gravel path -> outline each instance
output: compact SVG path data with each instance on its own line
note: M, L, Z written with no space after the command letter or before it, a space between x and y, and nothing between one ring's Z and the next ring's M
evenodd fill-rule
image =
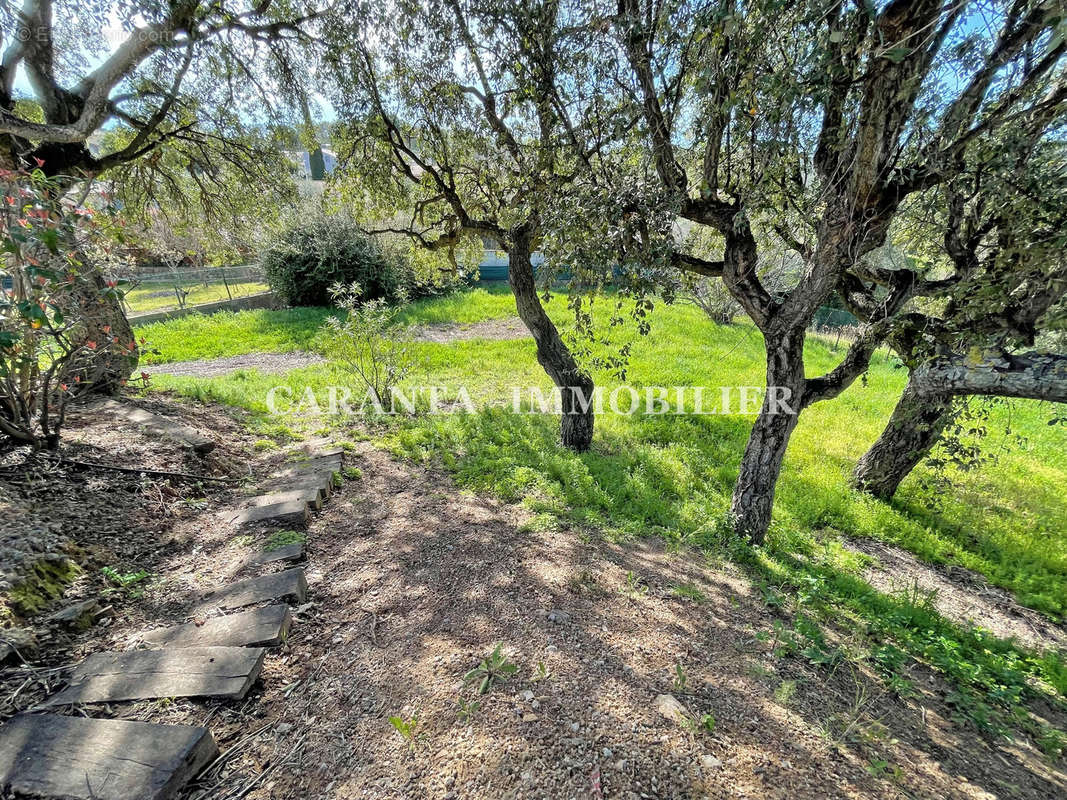
M316 364L325 363L325 359L315 353L301 351L286 353L255 353L214 359L174 362L158 365L148 365L144 368L151 375L167 375L189 377L219 377L241 369L256 369L264 373L281 373Z
M325 358L303 350L286 353L254 353L222 358L184 361L155 365L146 365L145 370L151 375L164 375L207 378L224 376L241 369L256 369L263 373L275 374L325 362ZM531 334L518 317L467 324L446 323L421 326L414 329L413 338L417 340L441 343L482 338L500 340L526 338Z
M442 343L454 341L476 339L506 340L526 338L530 336L529 331L518 317L507 318L466 324L444 323L420 326L413 331L415 340Z

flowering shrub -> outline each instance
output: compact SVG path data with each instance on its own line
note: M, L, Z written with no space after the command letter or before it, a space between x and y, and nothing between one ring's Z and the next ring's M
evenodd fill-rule
M85 322L85 298L100 295L99 273L86 265L84 254L101 245L101 223L91 211L65 198L62 186L39 170L0 171L0 286L0 433L7 443L56 449L69 399L96 384L118 357L136 362L137 346L127 328L122 337L108 325L100 327ZM109 282L102 290L112 299L119 299L121 290L117 282Z

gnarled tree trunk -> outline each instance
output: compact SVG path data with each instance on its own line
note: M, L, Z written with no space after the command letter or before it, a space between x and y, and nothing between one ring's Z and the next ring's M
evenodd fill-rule
M593 381L579 366L540 302L531 261L532 233L526 226L512 231L509 253L509 282L515 299L518 314L531 333L536 343L537 360L560 390L562 397L561 440L563 446L579 452L587 450L592 442L594 424Z
M770 524L776 485L791 435L797 424L805 387L803 356L804 332L803 328L779 334L766 333L767 361L767 392L760 412L753 426L742 459L731 503L731 517L734 531L756 544L763 544Z
M96 268L87 266L90 271L85 280L77 282L70 295L63 300L70 306L64 311L68 316L78 320L85 340L97 343L99 350L116 338L118 343L93 356L93 382L85 388L90 393L114 394L136 369L139 359L139 354L132 328L123 310L121 300L112 292L108 292L105 280Z
M892 498L902 481L929 453L945 428L953 419L953 398L949 395L920 393L915 384L913 375L909 375L909 380L886 427L876 441L857 463L852 475L853 487L885 500Z

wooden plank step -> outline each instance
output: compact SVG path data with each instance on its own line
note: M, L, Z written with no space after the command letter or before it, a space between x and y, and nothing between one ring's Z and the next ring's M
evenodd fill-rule
M312 475L340 473L343 463L341 456L335 455L313 458L302 461L293 462L273 473L274 477L296 477Z
M194 622L152 630L139 636L140 640L148 645L179 648L217 645L237 647L269 647L279 645L285 641L291 625L292 619L289 607L284 603L228 615L211 618L199 625Z
M316 486L307 486L286 490L274 491L247 499L248 508L254 507L302 501L315 510L320 510L324 499L323 492Z
M315 491L318 495L320 505L331 495L334 483L333 478L333 473L322 472L318 473L300 474L271 478L260 488L269 493L306 490Z
M111 400L105 400L98 406L106 413L139 426L154 435L176 441L190 447L199 454L205 454L214 449L216 443L196 429L181 422L140 408Z
M305 603L307 592L307 582L303 571L299 568L292 568L284 571L247 579L216 589L204 597L199 608L237 608L269 601L282 600L293 603Z
M312 458L328 457L333 456L339 458L343 456L344 450L341 446L334 444L327 439L318 439L306 442L301 445L299 449L300 452Z
M220 697L230 699L242 699L261 672L265 652L263 648L209 646L155 650L136 650L124 652L103 652L90 655L75 671L67 688L44 703L45 707L75 703L115 702L129 700L182 697Z
M247 567L288 561L292 562L304 560L306 552L304 542L293 542L293 543L277 547L251 555L242 564L242 569Z
M220 754L208 728L132 721L32 714L19 714L0 727L0 794L7 792L20 796L85 800L167 800Z
M228 517L229 522L238 526L256 523L262 523L295 528L306 528L309 518L309 510L307 501L297 500L254 506L240 511L233 515Z

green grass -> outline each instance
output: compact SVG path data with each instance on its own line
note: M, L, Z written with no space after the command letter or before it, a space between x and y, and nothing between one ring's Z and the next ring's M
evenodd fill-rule
M268 291L269 287L264 282L242 282L229 284L229 291L222 281L197 284L183 287L188 293L185 299L185 305L194 305L214 302ZM172 286L157 284L143 284L125 293L125 300L131 312L136 313L179 307L178 299Z
M423 299L410 303L398 314L397 321L402 324L436 324L451 323L466 324L516 316L515 304L512 294L506 285L491 285L454 293L440 297Z
M316 349L322 323L330 312L321 308L300 308L281 311L264 310L224 311L208 315L196 314L135 327L136 336L145 338L148 347L155 351L143 357L145 365L187 360L216 358L259 352L287 352Z
M1067 453L1046 423L1051 407L1023 401L994 411L985 448L999 454L998 462L973 473L955 475L956 489L934 510L922 486L923 468L906 481L892 504L849 491L846 477L857 459L881 431L905 379L888 354L880 352L867 378L835 400L806 409L790 446L776 500L772 541L823 532L872 537L898 544L929 561L962 564L1016 593L1020 601L1062 621L1067 607L1067 511L1061 490L1067 477ZM738 416L601 416L593 450L578 456L555 447L557 420L549 416L512 414L507 408L487 408L478 414L392 419L383 435L390 449L411 459L441 458L464 485L515 500L579 525L592 525L615 536L658 534L676 543L714 545L718 521L724 514L751 419ZM761 385L764 377L760 334L750 326L715 327L690 306L657 308L649 337L618 333L616 337L636 340L627 381L634 386ZM325 309L254 311L188 317L147 326L137 331L162 352L148 363L255 352L314 349ZM468 387L477 406L510 405L512 385L552 387L536 361L530 340L466 341L415 344L421 367L408 382ZM325 386L353 383L335 364L303 368L281 376L242 371L220 379L156 378L157 386L247 408L265 417L265 395L270 386L286 385L298 396L306 384L314 387L325 407ZM470 306L456 316L470 323L504 312L506 295L479 290L414 304L404 312L408 323L437 322L471 298ZM823 340L811 339L806 356L809 375L831 368L842 353ZM571 327L562 300L548 304L558 323ZM596 376L607 393L620 383L608 375ZM1026 438L1021 447L1004 431L1010 421L1012 431Z
M901 658L919 660L939 670L958 688L954 700L964 716L990 732L1020 725L1039 740L1056 739L1025 714L1024 703L1042 690L1067 694L1067 667L1058 655L1034 653L979 630L957 625L905 598L880 594L861 578L862 559L842 546L843 536L868 536L905 547L929 562L963 564L1013 592L1021 602L1061 622L1067 612L1067 506L1061 489L1067 479L1067 455L1057 430L1046 425L1052 407L1024 401L995 409L983 447L1000 458L976 472L954 474L955 488L931 502L919 467L889 504L849 490L846 479L857 459L880 433L906 378L887 352L879 352L866 378L835 399L805 410L789 448L778 490L768 547L755 551L732 539L724 520L752 417L677 415L601 415L592 451L577 455L557 447L558 418L511 412L511 385L551 388L528 340L468 340L444 344L421 342L412 346L422 364L406 385L431 383L448 387L444 399L465 385L480 409L477 413L378 419L371 422L372 433L393 452L408 459L443 463L461 486L526 504L540 526L567 526L617 539L652 535L740 563L755 580L789 590L797 609L827 625L835 625L868 642L868 658L897 686ZM653 313L651 335L641 338L629 329L600 329L611 348L633 341L627 383L636 386L762 386L764 357L760 335L751 325L716 327L691 306L660 307ZM298 396L309 385L325 407L327 386L354 384L345 372L329 362L277 376L247 371L212 380L160 377L156 385L190 396L245 407L264 430L347 427L350 420L268 416L264 400L269 387L285 384ZM212 355L313 346L322 309L288 312L245 312L221 317L217 326L201 318L192 350L182 351L175 330L187 320L163 323L155 330L173 358L202 357L210 342ZM511 299L499 292L476 291L418 303L404 310L405 322L477 321L505 314ZM811 337L806 354L808 374L830 369L843 354L824 339ZM552 299L549 312L566 331L574 328L562 297ZM609 393L620 381L597 373L597 383ZM795 650L822 659L817 642Z

